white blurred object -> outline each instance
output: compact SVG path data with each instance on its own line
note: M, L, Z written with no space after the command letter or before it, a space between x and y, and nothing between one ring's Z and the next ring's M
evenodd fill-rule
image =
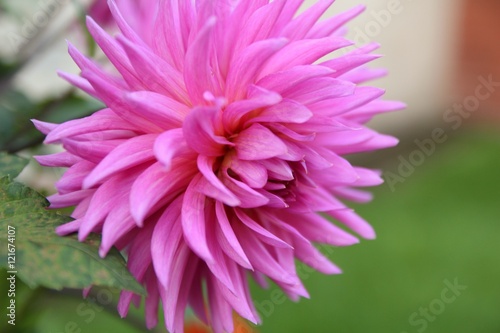
M330 16L361 3L367 6L367 10L349 24L349 38L359 42L366 38L381 44L381 49L376 52L385 56L370 66L383 67L389 70L389 76L373 84L387 90L385 98L402 101L408 104L408 110L378 117L373 121L372 126L385 132L395 134L406 133L413 128L441 120L442 115L450 103L451 80L456 58L458 18L461 1L453 0L338 0L325 15ZM306 0L306 5L310 5L316 1Z
M67 52L66 39L83 43L84 36L79 29L77 20L79 12L88 4L90 0L79 0L75 2L68 0L20 0L11 8L15 11L16 19L9 18L2 27L1 41L4 46L3 55L20 61L28 59L27 63L16 77L14 82L16 87L35 100L42 100L48 97L59 96L65 93L70 87L68 83L58 77L56 71L61 70L77 73L77 69Z

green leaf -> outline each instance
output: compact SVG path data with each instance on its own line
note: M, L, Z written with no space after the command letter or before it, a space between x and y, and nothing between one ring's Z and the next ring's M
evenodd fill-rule
M145 290L133 277L127 269L125 261L118 250L112 249L105 258L100 258L98 251L100 240L96 235L91 236L84 242L79 242L75 236L60 237L55 234L54 230L58 225L71 221L71 218L46 209L48 203L45 198L33 190L19 183L11 181L9 177L2 177L0 181L0 266L4 266L10 271L15 270L20 278L31 287L42 286L59 290L63 288L83 288L91 285L106 286L129 290L139 294L145 295ZM8 247L11 243L7 237L9 229L15 228L15 260L14 267L8 267Z
M0 176L9 176L13 178L17 177L28 163L27 159L14 155L8 154L4 152L0 152Z

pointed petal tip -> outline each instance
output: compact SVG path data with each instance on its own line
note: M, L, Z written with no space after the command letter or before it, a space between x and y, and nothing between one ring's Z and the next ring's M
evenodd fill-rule
M55 230L56 234L60 236L65 236L69 234L70 233L66 230L65 225L61 225L55 228Z
M146 320L146 327L148 330L152 330L153 329L157 326L158 322L157 320Z
M30 119L30 120L33 124L37 130L38 130L44 134L47 135L59 125L55 124L38 120L36 119Z
M400 141L398 138L390 136L388 136L387 139L390 145L390 146L387 147L393 147L398 145Z
M85 240L87 237L89 233L90 232L85 232L81 231L84 229L80 229L78 233L78 241L81 242L85 241Z
M375 240L377 237L376 233L373 229L371 232L368 232L362 237L368 240Z
M366 11L367 7L367 6L363 4L359 4L350 9L358 12L358 15L365 11Z
M368 240L372 240L376 239L376 233L374 229L370 224L366 223L363 227L358 230L356 230L356 233L359 235L364 239Z
M147 213L143 208L139 207L135 209L131 209L131 212L130 212L134 221L138 227L143 227L144 225L144 221L146 217Z
M337 269L336 270L332 270L331 276L332 275L338 275L343 274L343 270L337 267Z
M68 74L69 73L67 73L62 70L58 70L60 69L56 70L56 74L60 77L62 78Z
M345 247L355 245L360 243L360 240L356 237L350 234L347 234L347 233L343 235L342 236L340 239L336 239L336 246L343 247Z
M85 20L88 26L88 24L91 24L95 25L97 24L93 18L89 15L87 15L85 16Z
M101 258L105 258L110 249L109 246L103 246L101 243L101 246L99 248L99 255Z
M407 109L408 107L408 105L406 103L398 101L394 101L392 105L394 111Z
M118 310L117 308L120 318L122 319L126 318L128 313L128 307L120 307L120 305L118 305Z
M44 161L44 157L46 157L46 155L35 155L34 154L33 159L35 159L35 162L36 160L38 164L42 165L44 164L40 163Z
M87 298L90 293L91 289L92 289L92 285L90 285L90 286L83 289L82 292L82 296L85 300Z

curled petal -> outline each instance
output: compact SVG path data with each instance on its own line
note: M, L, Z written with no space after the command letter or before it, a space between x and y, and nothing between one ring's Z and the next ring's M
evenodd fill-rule
M216 129L215 125L217 114L220 111L216 108L210 107L199 107L192 110L187 116L183 125L184 138L192 149L201 154L208 156L220 156L224 154L224 145L232 146L235 145L225 138L215 133Z
M158 161L162 163L167 171L171 169L173 157L182 156L187 157L191 151L184 139L183 129L179 128L166 131L157 137L154 143L154 154Z

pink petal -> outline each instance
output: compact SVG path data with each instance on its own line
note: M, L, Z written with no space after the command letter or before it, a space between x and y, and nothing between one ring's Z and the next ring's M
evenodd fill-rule
M271 233L262 226L257 222L247 215L247 213L239 209L235 209L236 215L240 221L250 229L254 231L259 238L264 242L276 247L285 248L292 248L292 246L287 243Z
M130 173L129 175L125 176L121 174L113 177L99 186L93 195L79 231L79 239L80 241L86 238L90 232L94 230L97 225L101 224L113 208L122 205L127 205L128 201L129 191L123 190L123 188L129 188L137 175L137 173Z
M190 25L193 18L193 16L188 9L190 9L191 3L183 1L170 1L159 7L157 17L154 23L153 32L157 38L153 38L153 45L159 54L163 54L173 66L180 70L183 69L186 46L183 36L190 31L184 29L183 25ZM179 17L182 10L184 15L180 15L183 19L163 19L166 17Z
M159 299L160 301L159 293L157 285L156 278L150 278L154 281L148 281L146 284L146 288L148 295L145 301L145 313L146 327L150 330L154 328L158 323L158 317Z
M285 5L278 19L275 24L274 28L270 35L274 35L281 34L284 27L291 21L302 4L303 4L304 0L287 0Z
M228 189L214 173L214 166L216 162L216 158L212 157L208 157L203 155L198 155L197 164L200 171L203 175L209 186L204 186L198 187L198 190L206 195L224 203L230 206L237 206L241 204L240 200Z
M273 55L261 71L258 80L272 73L286 70L301 65L308 65L313 63L322 57L338 49L352 45L352 42L346 40L338 37L329 37L325 38L312 40L300 40L292 42L287 45Z
M205 206L206 196L195 191L196 185L202 175L198 174L191 182L186 191L183 202L182 209L182 226L186 241L191 249L200 257L207 262L212 262L215 260L208 246L206 233Z
M266 39L270 37L270 34L273 29L287 2L287 0L278 0L270 2L251 13L252 15L245 21L243 26L239 32L239 37L238 42L235 47L235 54L240 54L241 50L252 43Z
M135 71L125 53L118 43L105 32L91 17L87 17L87 26L91 35L110 61L120 73L130 86L139 89L142 87L141 78Z
M96 190L80 190L66 194L60 194L56 193L48 197L47 198L50 203L50 208L53 209L63 208L77 205L77 204L88 196L92 195Z
M332 35L336 31L364 11L366 7L363 5L358 5L348 10L331 18L325 20L316 24L308 33L306 37L309 39L320 38Z
M170 283L171 273L176 253L181 245L183 239L181 221L181 210L183 197L179 196L175 201L171 203L158 220L154 230L151 242L151 250L153 266L159 281L166 289Z
M234 327L232 317L232 311L231 307L227 301L222 297L222 293L216 281L215 282L213 278L208 280L208 287L209 301L211 312L211 327L215 333L234 332Z
M126 140L86 141L81 141L70 139L65 139L63 143L63 147L70 153L79 157L87 160L96 164L100 163L108 154L118 146L126 141Z
M222 119L225 130L231 133L236 129L241 120L245 115L258 109L277 104L282 101L281 95L257 86L251 86L249 90L249 94L247 99L231 103L224 111L222 115Z
M252 161L248 161L242 160L236 158L232 158L227 167L231 169L235 173L248 185L253 188L261 188L267 183L268 177L267 169L260 163Z
M320 0L292 21L285 27L283 31L283 35L293 40L303 39L321 16L331 5L335 0Z
M286 181L290 181L294 179L293 173L291 168L287 162L277 158L259 161L263 166L267 168L269 177L276 180Z
M186 187L197 172L193 164L191 168L188 161L180 161L174 164L168 172L161 163L157 162L152 165L138 176L132 186L130 194L130 199L131 213L138 225L142 225L147 217L153 214L161 207L176 198Z
M226 173L222 180L223 184L233 193L237 196L240 201L239 207L246 208L253 208L262 206L266 205L269 201L266 197L262 195L258 192L251 188L246 184L231 177Z
M204 27L198 34L195 40L189 47L186 54L185 61L184 78L186 83L186 87L193 105L199 105L203 104L203 95L205 91L209 91L214 95L221 95L221 89L219 83L211 76L212 71L210 67L210 52L208 55L206 51L211 49L211 39L216 21L216 17L212 17L206 22Z
M238 158L245 160L258 160L271 158L286 153L287 149L286 145L275 135L268 129L259 124L254 124L240 133L234 141Z
M229 71L226 84L226 95L232 101L243 99L246 93L246 87L251 83L255 81L256 76L264 64L268 61L269 57L285 46L288 41L282 37L277 39L269 39L257 42L245 49L239 57L235 59Z
M148 48L139 46L125 38L119 38L118 40L123 47L136 71L141 74L140 80L145 87L154 92L165 94L168 96L181 102L188 103L189 99L187 94L185 85L182 78L182 74L172 67L161 58L150 52Z
M236 294L237 292L235 288L234 281L235 277L231 273L228 266L234 264L232 260L226 256L218 242L215 229L218 222L216 219L214 205L213 203L208 206L206 217L207 229L207 242L209 249L215 260L211 262L207 262L207 265L211 272L225 287L229 289L231 293Z
M64 236L72 233L77 232L80 227L82 221L80 220L75 220L61 225L56 228L56 233L60 236Z
M302 241L294 242L297 258L312 268L324 274L341 274L342 270L332 263L313 246L310 243Z
M162 130L159 126L144 118L133 106L124 101L124 90L109 80L109 78L103 78L91 71L82 70L82 77L86 78L92 85L101 100L119 116L126 121L133 123L137 129L143 131L144 133L161 132Z
M52 131L56 129L59 125L55 124L32 119L31 121L38 130L44 134L47 135Z
M296 66L286 70L270 74L264 77L257 82L257 85L266 89L280 93L295 86L300 83L316 77L322 77L330 75L335 72L333 70L327 67L316 65L305 65L301 66Z
M357 233L364 238L369 239L374 239L376 236L372 226L367 222L351 210L336 210L328 212L328 214L345 225L349 228Z
M72 137L84 134L93 133L97 132L98 133L110 130L128 130L133 131L137 128L129 123L124 121L108 109L104 109L95 113L91 116L80 119L72 120L66 122L58 126L52 131L48 135L44 142L47 143L53 143L67 137Z
M218 223L216 227L216 236L218 240L223 251L231 258L236 262L245 268L253 270L253 269L236 236L230 223L223 205L221 202L216 202L216 208L215 206L217 221Z
M220 288L225 300L230 304L239 315L257 325L260 321L259 316L255 308L250 294L248 282L246 277L247 271L233 263L229 267L229 268L233 277L236 293L232 293L226 288ZM219 282L219 287L222 287Z
M185 283L192 281L196 267L193 263L188 264L193 255L189 248L183 242L177 251L173 259L173 263L169 275L172 275L167 288L160 286L160 294L162 299L166 328L171 332L177 332L176 315L178 308L182 308L182 307L179 301L181 292L187 292L188 288L182 289L183 279Z
M34 156L38 163L43 166L54 167L70 167L76 163L82 160L82 159L70 153L65 152L58 153L49 155L39 156Z
M235 230L240 241L247 254L248 257L253 267L276 281L281 281L288 284L293 284L297 282L298 278L299 277L291 275L279 265L267 248L262 243L252 232L248 232L248 228L237 224Z
M135 137L118 146L107 155L94 169L87 177L84 182L84 188L91 188L114 174L131 168L138 165L152 161L154 158L153 145L158 135L156 134L149 134Z
M125 99L138 109L138 112L144 116L144 117L153 121L164 129L168 129L182 127L182 122L190 110L187 106L161 94L149 91L139 91L126 94Z
M313 78L307 81L301 83L295 86L288 91L283 92L283 96L289 99L292 99L304 105L309 105L326 100L330 100L352 95L355 91L356 85L348 81L341 80L325 77L318 78Z
M310 119L314 114L306 107L302 104L290 99L285 99L280 103L269 107L264 109L258 116L250 120L249 123L266 122L303 123Z
M82 189L82 184L84 179L90 172L95 166L95 164L87 161L80 161L75 164L68 169L61 178L55 185L57 189L60 194L64 194L70 192L77 191Z
M215 123L219 109L211 107L199 107L192 110L191 112L186 118L183 125L184 137L190 147L199 153L208 156L220 156L224 154L224 146L227 145L231 146L233 144L225 138L216 134Z
M115 207L115 209L111 210L106 219L103 225L102 236L102 241L99 249L99 253L101 257L105 257L109 251L119 240L136 227L135 221L133 219L130 215L130 209L129 205L123 204L122 205Z
M72 85L85 92L91 96L97 99L99 98L98 95L90 83L85 79L79 76L61 71L57 71L58 76L62 78Z
M186 157L193 153L191 149L188 146L184 139L184 136L182 128L175 129L169 130L159 135L155 141L153 150L156 158L160 162L164 165L166 171L170 170L172 164L172 160L176 157L182 156Z
M334 70L334 74L331 76L337 77L365 64L371 61L378 59L381 56L372 54L363 54L361 55L348 55L330 60L320 64L321 66L325 66Z

